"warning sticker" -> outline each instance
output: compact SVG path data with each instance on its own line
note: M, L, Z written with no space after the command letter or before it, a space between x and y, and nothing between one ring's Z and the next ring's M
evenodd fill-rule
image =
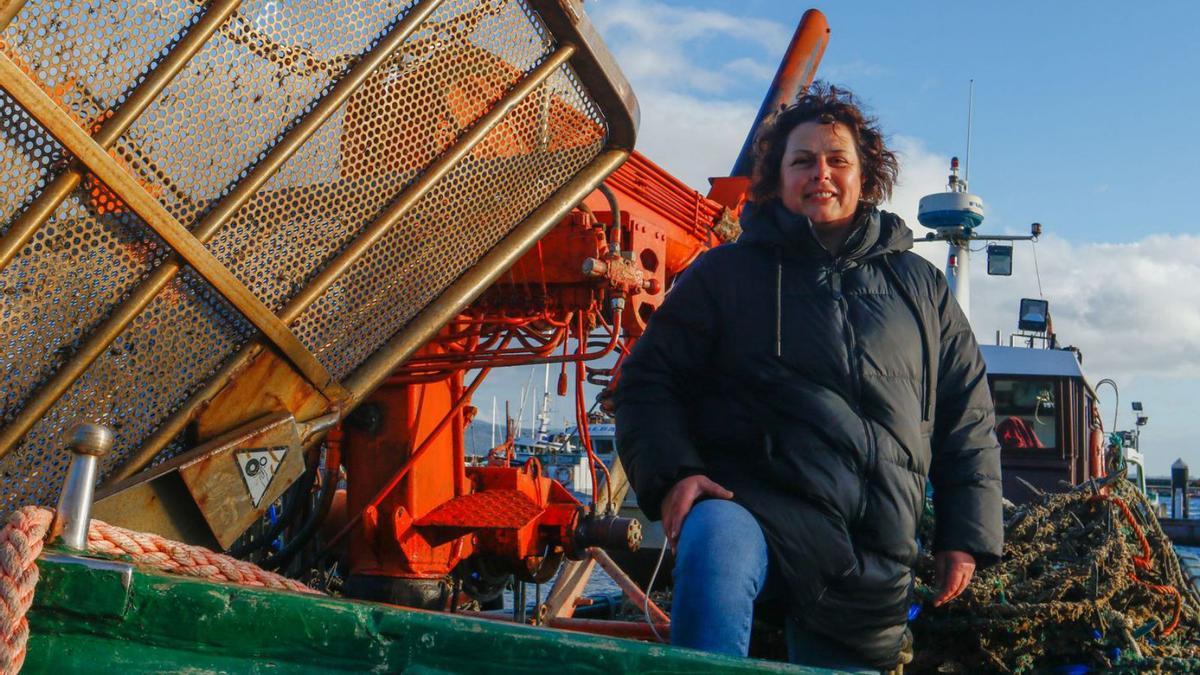
M288 449L286 445L267 448L250 448L238 451L235 455L254 507L258 507L278 470Z

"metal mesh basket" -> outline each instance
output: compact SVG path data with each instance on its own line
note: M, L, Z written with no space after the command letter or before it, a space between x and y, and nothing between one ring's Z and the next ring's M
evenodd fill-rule
M238 0L29 0L0 13L0 373L0 512L53 499L65 467L60 434L76 420L113 426L118 439L102 470L129 472L186 444L175 431L209 402L216 378L238 378L234 362L261 347L275 352L332 406L355 402L479 292L623 158L632 144L637 107L578 7L570 2L501 0L328 1Z

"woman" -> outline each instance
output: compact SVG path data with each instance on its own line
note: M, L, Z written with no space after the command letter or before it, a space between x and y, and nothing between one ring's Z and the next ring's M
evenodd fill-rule
M926 480L932 481L936 516L937 605L949 601L965 589L976 567L997 560L1002 544L999 450L993 433L994 415L983 363L971 330L939 270L911 251L912 233L899 218L874 206L889 196L898 168L874 121L865 117L849 93L819 83L764 125L756 138L756 169L738 243L710 250L681 275L624 364L616 397L619 451L645 513L661 520L676 554L671 640L683 646L746 655L754 600L771 600L786 606L791 660L813 666L886 669L896 666L905 636Z

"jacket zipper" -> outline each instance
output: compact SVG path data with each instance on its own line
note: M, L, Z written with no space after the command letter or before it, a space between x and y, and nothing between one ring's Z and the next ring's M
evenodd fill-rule
M853 407L863 426L867 442L867 461L861 472L860 502L855 523L860 522L865 516L867 504L868 485L871 468L874 464L876 451L874 435L862 409L862 383L858 363L858 344L852 323L849 316L848 303L842 291L842 275L845 269L839 261L830 270L830 287L841 312L845 331L848 354L848 361L853 390Z

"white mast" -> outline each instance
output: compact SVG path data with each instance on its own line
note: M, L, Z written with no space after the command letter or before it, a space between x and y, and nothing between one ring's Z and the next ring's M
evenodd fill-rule
M947 261L945 272L949 288L965 315L970 319L970 247L972 242L1034 240L1041 234L1041 225L1034 222L1030 236L998 235L987 235L975 232L985 217L983 199L968 192L969 162L972 131L974 81L971 79L967 135L967 169L965 178L958 177L958 157L951 158L951 171L946 192L923 196L918 205L918 221L934 231L926 235L924 241L944 241L948 243ZM1009 272L995 272L1006 275L1011 273L1011 266Z
M540 439L547 436L549 432L550 416L550 407L551 403L550 398L549 382L550 374L550 363L545 364L545 375L543 399L541 410L537 417L538 422L538 426L534 437Z
M934 229L937 233L930 233L926 238L943 240L949 243L945 273L951 291L961 307L965 315L970 316L970 285L969 280L970 258L970 246L974 230L984 219L983 201L979 196L967 193L967 183L958 177L958 157L951 159L951 171L946 192L926 196L919 201L918 218L922 225Z
M957 156L951 159L951 169L946 192L926 196L920 200L918 208L918 219L921 224L937 231L928 235L926 239L939 239L947 242L948 248L945 272L949 287L965 315L970 318L970 247L974 231L984 220L984 206L981 198L968 192L969 164L973 117L973 79L970 84L967 137L967 174L961 180L958 175L959 164Z
M523 429L523 419L526 403L530 399L530 395L533 389L533 379L534 371L531 369L530 375L527 384L522 389L517 424L517 434L519 437Z

